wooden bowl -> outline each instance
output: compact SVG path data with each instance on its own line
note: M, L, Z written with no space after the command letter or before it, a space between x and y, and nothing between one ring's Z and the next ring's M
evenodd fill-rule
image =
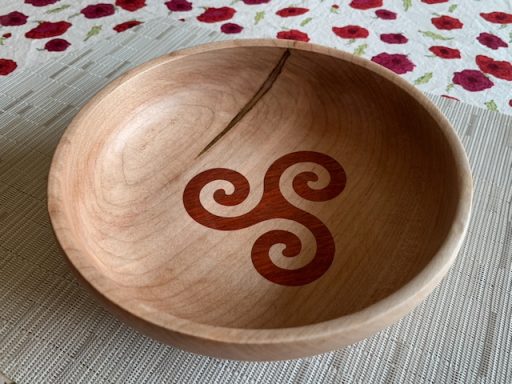
M256 360L290 359L324 352L361 340L402 318L436 287L456 257L468 224L472 193L470 169L463 149L448 121L420 92L394 74L366 60L328 48L297 42L261 40L214 43L178 52L151 61L125 74L97 94L79 113L64 134L54 156L49 179L49 211L56 236L78 276L114 312L135 327L161 341L193 352L225 358Z

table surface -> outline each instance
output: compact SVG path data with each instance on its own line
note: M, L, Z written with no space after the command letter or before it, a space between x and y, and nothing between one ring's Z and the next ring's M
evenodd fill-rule
M51 156L64 129L83 104L100 88L124 71L150 58L182 47L225 38L223 34L179 23L164 17L37 66L22 68L11 76L0 79L0 246L0 371L20 383L158 383L162 382L253 383L370 383L508 383L512 375L512 246L512 213L510 207L512 196L512 117L432 95L433 100L453 123L467 151L472 166L475 185L473 215L467 238L455 264L441 284L427 300L400 322L370 338L341 350L306 359L269 363L225 361L187 353L147 338L112 317L78 284L70 272L54 240L46 209L46 183Z
M140 23L151 24L155 18L163 16L224 34L232 38L285 38L314 42L360 55L379 63L396 72L425 92L451 97L492 110L512 115L512 57L509 45L512 41L512 3L508 0L479 1L437 0L320 0L313 1L257 0L146 0L83 0L68 2L61 0L0 1L0 75L9 76L27 65L47 60L98 42L114 34L120 34Z
M340 350L307 359L270 363L225 361L191 354L163 345L140 334L117 320L102 308L73 278L53 237L46 209L46 183L51 156L64 129L83 104L100 88L124 71L151 58L182 47L225 38L223 34L179 23L164 17L37 66L23 68L0 82L0 195L0 370L19 383L161 383L207 382L212 383L393 383L509 383L512 376L512 246L512 117L436 96L429 95L452 122L466 148L472 166L475 185L473 216L466 240L455 264L441 284L427 300L397 324L361 342Z

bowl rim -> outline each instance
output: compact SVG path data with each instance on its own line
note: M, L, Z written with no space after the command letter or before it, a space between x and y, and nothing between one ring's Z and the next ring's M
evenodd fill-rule
M369 60L329 47L297 41L269 39L246 39L214 42L183 49L155 58L133 68L109 83L87 101L66 129L58 144L51 163L48 179L48 209L51 222L56 238L73 270L84 283L99 297L115 307L116 312L120 312L131 318L135 317L148 327L186 337L234 345L270 345L301 342L307 343L337 337L355 342L385 328L403 317L426 298L446 274L456 258L469 225L473 188L470 166L464 149L454 129L439 109L416 87L391 71ZM156 318L150 315L156 313L149 310L140 313L140 307L131 302L120 300L115 290L108 286L108 279L95 273L91 268L82 268L82 260L88 258L87 253L76 247L72 230L73 224L68 218L66 206L60 203L63 199L61 195L65 182L61 176L67 157L71 155L68 148L76 131L80 129L81 124L101 101L123 83L159 66L181 58L210 51L236 48L241 47L270 47L312 52L333 57L360 66L392 82L406 92L420 104L436 122L452 152L455 164L459 199L453 218L453 223L437 252L423 269L407 283L391 294L362 310L333 319L296 327L261 329L234 328L200 323L160 311Z

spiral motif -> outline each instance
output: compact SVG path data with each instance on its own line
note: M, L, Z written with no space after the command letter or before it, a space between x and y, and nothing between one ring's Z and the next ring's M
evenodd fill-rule
M330 200L342 192L346 184L346 175L344 169L336 160L322 153L310 151L299 151L285 155L274 162L267 171L264 178L264 185L262 198L256 206L247 213L234 217L224 217L213 214L203 207L200 200L200 192L210 182L223 180L232 184L235 190L229 195L222 188L215 191L212 198L219 204L225 206L235 206L242 203L249 196L250 188L248 180L238 172L224 168L216 168L204 171L192 178L185 188L183 196L184 206L188 213L196 222L213 229L228 231L243 229L269 219L286 219L294 221L308 228L316 239L317 248L314 257L307 265L297 269L284 269L274 264L270 257L270 248L277 244L284 244L283 257L294 257L300 254L303 245L297 235L285 230L272 230L261 235L252 246L251 257L255 269L265 278L274 283L287 286L298 286L307 284L316 280L326 272L332 263L335 252L334 240L328 228L315 216L293 205L284 198L279 187L280 178L290 166L304 162L311 162L322 166L328 171L330 178L328 185L320 189L311 189L309 182L318 180L318 175L308 171L299 173L293 178L292 185L295 192L304 199L317 202Z

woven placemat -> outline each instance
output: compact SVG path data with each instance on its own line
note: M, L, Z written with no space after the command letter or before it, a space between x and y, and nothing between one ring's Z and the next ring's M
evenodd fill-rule
M338 351L306 359L269 363L254 363L219 360L187 353L149 339L115 319L100 306L80 287L71 274L54 240L46 208L46 185L51 156L64 129L79 109L96 91L125 70L151 58L182 47L224 38L218 34L161 19L144 26L136 33L129 31L84 50L35 68L24 70L0 82L0 371L18 383L353 383L509 383L512 378L512 274L511 173L512 151L512 118L441 98L431 97L455 126L467 150L474 173L475 193L473 216L466 241L454 266L443 282L424 303L397 324L364 341Z

